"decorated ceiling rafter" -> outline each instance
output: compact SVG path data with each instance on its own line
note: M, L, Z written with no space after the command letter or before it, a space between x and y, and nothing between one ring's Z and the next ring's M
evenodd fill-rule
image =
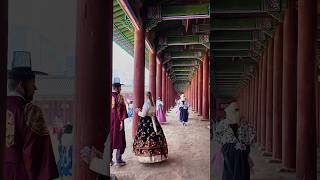
M146 66L148 69L149 48L156 52L159 59L163 64L163 66L169 74L172 81L176 83L176 88L180 89L188 83L194 74L203 58L205 50L210 48L209 42L210 24L210 4L208 0L127 0L114 0L114 41L118 44L130 54L133 55L134 43L134 32L135 28L145 28L146 32L146 42L148 42L146 46Z
M211 54L214 60L213 79L212 77L216 95L220 97L236 97L239 89L241 87L246 85L254 73L254 68L261 59L262 50L266 47L267 40L273 36L274 28L278 23L282 21L283 8L285 5L285 1L277 0L245 0L239 1L235 0L231 0L227 2L223 0L215 0L212 5L211 12L210 35L210 47Z

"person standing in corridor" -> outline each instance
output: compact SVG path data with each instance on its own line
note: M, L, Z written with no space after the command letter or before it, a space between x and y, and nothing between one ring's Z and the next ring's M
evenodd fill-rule
M180 99L178 102L178 105L180 113L179 119L180 117L180 121L184 127L185 125L186 127L188 120L189 113L188 110L190 105L189 104L184 94L181 94Z
M113 84L112 99L112 109L111 128L110 132L111 140L111 160L110 164L111 166L115 163L112 161L113 151L115 148L116 150L116 165L121 166L125 165L126 163L122 158L122 154L124 153L126 146L125 132L124 121L128 116L126 108L126 103L124 97L120 94L121 90L121 86L124 85L120 83L120 78L116 77L115 76Z
M162 100L161 101L161 97L160 96L156 102L156 114L157 120L158 120L160 124L162 124L166 123L166 115L163 108L164 104Z
M58 169L56 163L53 151L52 144L48 129L41 108L32 103L34 94L37 89L35 82L35 75L39 74L46 75L46 73L31 70L31 56L30 52L22 51L18 51L14 53L12 65L12 70L9 71L8 89L6 117L6 141L4 169L4 180L51 180L59 177Z
M219 155L219 153L222 153L224 161L223 160L223 169L222 180L250 180L250 175L253 166L253 162L249 155L250 153L250 146L254 143L255 139L255 132L253 128L245 121L241 120L238 106L236 102L232 102L230 105L225 108L226 115L226 119L220 121L216 128L215 133L215 137L221 148L217 151L216 155ZM221 166L217 161L216 166Z

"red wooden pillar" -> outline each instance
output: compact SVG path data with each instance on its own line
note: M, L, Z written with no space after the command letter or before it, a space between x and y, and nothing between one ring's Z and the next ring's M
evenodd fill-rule
M162 68L162 93L161 97L164 104L164 109L165 107L166 103L165 100L166 95L165 97L166 80L166 77L165 79L166 73L166 72L163 66Z
M246 110L247 108L246 115L247 116L246 119L250 124L250 119L251 121L250 116L250 95L249 97L251 90L250 92L251 88L251 80L249 80L247 87L246 94L246 98L245 96L246 100Z
M157 62L156 78L156 97L155 101L160 97L162 97L162 64L159 62Z
M193 110L193 80L192 78L190 85L190 96L191 106Z
M192 88L192 110L195 111L195 97L194 99L195 95L195 88L194 79L195 79L193 76L192 82L192 86L191 84Z
M166 98L166 111L168 111L169 107L168 95L169 91L169 81L167 71L166 74L166 87L165 91L167 92L165 92Z
M273 129L274 127L273 136L274 137L273 144L273 159L276 160L280 161L282 158L282 85L283 53L283 24L279 24L276 30L274 40L274 59L273 80Z
M205 58L203 64L203 98L202 109L202 113L203 119L209 119L209 66L208 49L206 52Z
M241 108L239 109L242 109L241 116L245 116L245 114L246 110L244 105L245 103L244 97L245 91L245 87L242 88L240 99L241 101Z
M302 180L313 180L317 179L317 163L316 130L316 124L315 93L315 79L316 41L317 37L316 33L317 27L317 0L298 0L298 63L297 74L298 78L297 85L297 128L297 152L297 179Z
M257 140L258 144L262 145L261 144L261 138L262 140L261 136L262 132L261 131L261 126L262 122L261 117L262 103L261 105L262 95L262 73L263 57L261 57L259 63L259 67L258 71L259 69L258 82L258 109L256 117L257 117Z
M170 110L171 106L171 97L170 99L171 93L171 81L168 77L168 110Z
M249 118L251 126L253 126L253 107L254 91L254 78L251 78L250 83L250 92L248 96L249 96L249 103L250 101L249 106Z
M316 112L317 124L317 147L320 147L320 126L319 128L320 124L320 85L319 81L320 77L320 70L318 67L316 73L317 74L316 79L317 77L316 82L316 110L317 114Z
M168 101L168 82L167 71L165 74L165 81L166 79L165 83L166 81L165 86L165 102L166 100L165 107L166 112L168 109L168 104L169 106Z
M271 153L273 149L272 147L273 143L272 144L273 140L273 58L274 46L274 42L273 38L270 38L268 44L268 52L267 71L267 81L266 104L267 102L266 107L266 152Z
M168 98L167 93L168 93L167 89L168 87L168 83L167 72L165 72L164 79L165 79L164 83L165 81L164 86L164 98L163 96L164 100L163 103L164 101L164 111L167 112L168 103L167 98Z
M194 78L193 76L191 84L192 90L192 96L191 94L192 98L192 110L194 111L195 110L194 105Z
M199 112L199 103L198 105L199 97L199 87L198 89L199 83L199 68L198 71L197 70L194 86L195 84L195 102L196 112Z
M133 103L134 109L137 108L142 108L144 101L144 94L145 85L144 81L145 77L145 32L144 28L139 30L135 29L135 39L134 44L135 42L134 49L134 82L133 87L134 99ZM132 128L132 133L133 137L135 137L137 129L139 118L137 114L138 113L134 113Z
M251 122L251 118L250 113L251 113L250 109L252 108L250 108L251 102L251 95L252 97L251 90L252 86L252 82L250 79L249 83L246 97L247 99L247 115L249 122Z
M264 51L263 55L262 72L262 86L261 103L261 143L262 149L265 149L266 145L266 96L267 78L267 65L268 55L267 57L268 52L268 48L267 47Z
M200 63L200 67L198 73L198 112L201 117L202 114L202 108L203 92L203 63Z
M4 120L6 117L6 101L3 99L6 99L7 89L7 63L8 41L8 0L4 0L0 2L0 100L1 98L0 105L0 120L1 118L0 125L0 175L0 179L4 179L3 165L4 159L5 137L6 123Z
M283 75L282 104L283 132L283 154L283 170L294 170L296 166L296 122L297 99L296 101L297 93L297 87L296 83L297 79L297 52L297 19L296 0L288 0L287 8L284 15L283 34Z
M252 124L251 119L252 121L251 114L252 110L251 109L251 104L252 104L251 100L252 100L251 98L253 94L252 93L252 85L253 87L252 78L249 82L247 97L247 101L248 101L247 105L248 109L247 111L249 123Z
M242 113L242 117L243 115L245 118L246 114L246 109L245 102L246 104L245 100L246 86L242 89L241 101L242 105L241 103L242 108L240 109L243 109Z
M257 130L257 123L258 119L257 119L258 103L258 71L256 71L254 78L254 95L253 110L253 115L254 121L253 119L254 123L253 121L255 130Z
M103 151L105 141L110 129L111 110L112 58L112 47L113 25L112 21L113 1L102 1L78 0L77 25L76 66L76 106L75 132L74 136L75 140L74 162L74 179L81 180L92 180L96 179L96 174L89 170L87 164L82 161L80 157L80 150L86 146L91 145L97 148L98 150Z
M154 102L156 99L156 63L157 65L156 60L156 53L154 51L150 51L149 56L149 88L152 95Z
M251 107L251 118L252 126L255 127L255 120L256 122L255 116L256 108L255 104L256 100L255 102L256 98L256 78L257 77L253 76L252 81L252 92Z
M196 76L195 74L193 81L193 110L196 111L196 88L197 90L196 85Z
M242 116L245 116L246 112L245 103L245 97L244 99L246 87L245 86L242 90L241 101L242 105L241 103L242 108L240 109L243 109L242 114Z

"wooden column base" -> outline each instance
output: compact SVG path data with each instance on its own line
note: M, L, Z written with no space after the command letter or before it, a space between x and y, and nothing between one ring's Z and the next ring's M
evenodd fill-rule
M270 163L282 163L282 160L278 159L271 159L267 161Z
M259 148L260 151L265 151L265 148L261 146Z
M279 169L278 168L278 172L289 173L294 173L297 171L294 169L283 167Z
M273 156L272 155L272 153L270 152L264 152L263 151L262 156L269 157Z

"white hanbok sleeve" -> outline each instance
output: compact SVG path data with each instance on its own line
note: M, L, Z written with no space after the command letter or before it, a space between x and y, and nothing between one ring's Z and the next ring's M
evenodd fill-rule
M138 112L138 116L143 117L145 117L147 114L149 110L149 108L152 106L147 102L145 102L143 106L142 111Z
M110 169L109 165L110 159L110 134L109 134L106 141L104 145L103 159L102 159L95 157L92 159L89 165L89 169L99 174L107 176L110 176Z
M163 102L159 100L156 101L156 107L158 111L159 109L160 108L163 106Z

